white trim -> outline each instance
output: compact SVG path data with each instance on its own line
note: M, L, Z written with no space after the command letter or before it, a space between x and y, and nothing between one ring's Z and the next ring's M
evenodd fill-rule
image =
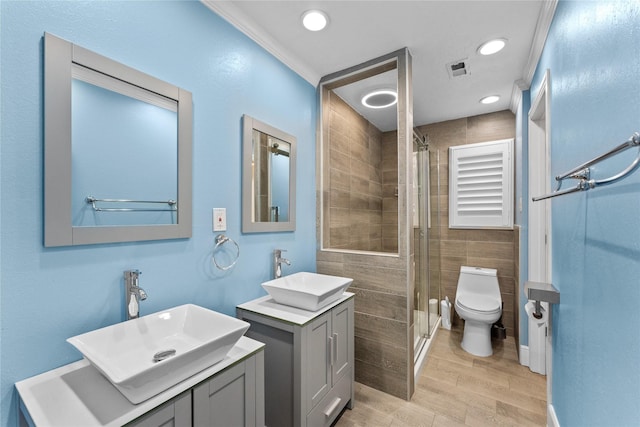
M318 83L321 76L316 72L311 69L272 37L256 22L246 14L231 1L201 0L204 5L235 27L280 61L315 87Z
M557 6L558 0L548 0L543 3L538 18L531 47L529 51L529 56L525 67L523 70L523 78L514 82L511 96L510 109L515 115L522 98L522 91L527 90L530 86L547 38L548 34L555 12Z
M519 358L519 363L524 366L529 366L529 347L524 345L520 345Z
M550 192L550 172L551 121L551 93L550 70L546 70L538 92L529 112L528 118L529 132L529 214L528 280L542 282L551 283L552 261L552 235L551 231L552 205L549 199L533 203L531 197ZM551 330L552 318L550 313L548 323L548 332L546 345L547 402L552 402L552 363L553 355Z
M529 158L529 242L528 260L529 272L528 280L551 283L551 278L551 204L549 200L533 202L531 197L550 192L550 146L551 142L550 127L550 96L549 92L550 80L550 72L548 69L544 77L537 95L529 111L529 142L528 146ZM544 170L540 172L540 168L534 170L530 165L544 165ZM534 234L533 230L546 230L543 234ZM539 122L543 123L544 128L537 124Z
M558 2L558 0L549 0L543 2L541 11L538 18L531 48L529 52L529 57L527 63L523 72L524 80L530 84L532 80L545 44Z
M548 404L547 409L547 426L550 427L560 427L560 425L559 421L555 412L554 406L552 404Z
M519 79L514 82L512 90L510 105L510 110L515 114L516 114L522 99L522 92L530 88L530 82L526 82L524 79Z

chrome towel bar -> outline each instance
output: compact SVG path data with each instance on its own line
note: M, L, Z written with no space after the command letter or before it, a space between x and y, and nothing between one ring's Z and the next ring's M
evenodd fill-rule
M588 190L598 186L611 184L625 177L635 170L640 163L640 148L636 157L628 167L616 174L608 178L599 180L591 179L589 167L598 163L630 148L636 147L640 147L640 133L636 132L626 141L609 151L562 174L555 177L555 179L558 183L555 192L537 197L531 198L534 202L575 192ZM561 188L563 181L568 178L578 179L579 183L575 187L563 190Z
M166 201L152 201L140 200L118 199L99 199L92 196L87 196L85 200L87 204L91 204L94 211L101 212L173 212L177 211L177 201L171 199ZM99 202L110 203L124 203L167 204L171 207L165 209L157 208L159 209L145 208L104 208L95 205Z

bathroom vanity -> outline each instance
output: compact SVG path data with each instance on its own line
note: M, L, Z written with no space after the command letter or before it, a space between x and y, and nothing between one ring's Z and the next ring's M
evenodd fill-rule
M75 362L16 383L16 388L20 398L20 426L143 426L148 427L168 425L185 426L264 426L264 344L243 336L222 361L208 368L143 402L136 405L127 400L105 377L85 359Z
M338 300L316 311L309 311L276 303L269 295L237 306L237 317L252 324L246 335L266 344L265 355L265 413L266 425L283 427L290 426L330 426L345 406L351 409L354 401L354 294L346 292Z

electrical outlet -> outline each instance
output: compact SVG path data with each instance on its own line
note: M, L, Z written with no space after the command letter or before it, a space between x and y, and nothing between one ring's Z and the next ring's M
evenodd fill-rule
M213 208L213 231L226 231L227 227L226 216L226 208Z

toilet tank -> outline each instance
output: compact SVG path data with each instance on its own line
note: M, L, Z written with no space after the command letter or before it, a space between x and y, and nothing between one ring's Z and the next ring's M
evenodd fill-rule
M483 294L489 296L493 296L500 297L500 293L497 276L497 270L495 269L475 267L461 266L458 284L458 292L462 291L466 292Z

